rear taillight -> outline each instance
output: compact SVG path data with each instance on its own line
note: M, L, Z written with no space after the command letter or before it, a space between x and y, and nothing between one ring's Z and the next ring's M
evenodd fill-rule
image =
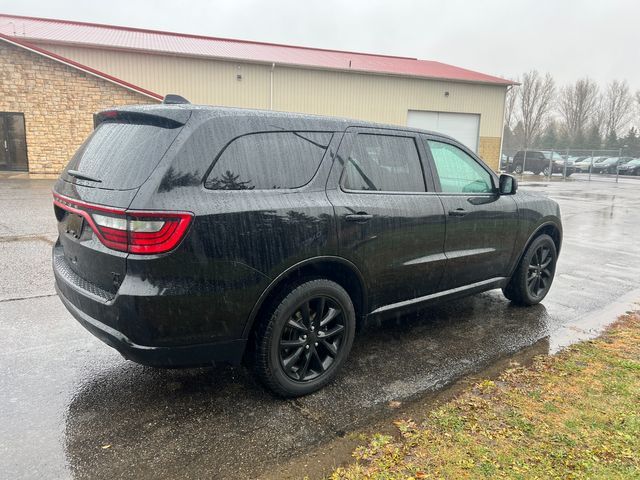
M184 237L193 217L192 213L188 212L142 211L118 209L100 206L68 198L54 193L54 204L61 209L80 215L86 220L101 242L107 247L121 251L138 254L156 254L168 252L177 246Z

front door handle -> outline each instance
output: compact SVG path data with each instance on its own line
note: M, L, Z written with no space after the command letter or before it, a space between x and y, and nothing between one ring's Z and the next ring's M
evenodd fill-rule
M449 216L459 217L463 217L467 215L469 212L466 210L462 208L458 208L454 210L451 210L448 212Z
M363 223L367 222L373 218L373 215L369 214L365 212L358 212L354 214L349 214L344 217L347 221L359 223Z

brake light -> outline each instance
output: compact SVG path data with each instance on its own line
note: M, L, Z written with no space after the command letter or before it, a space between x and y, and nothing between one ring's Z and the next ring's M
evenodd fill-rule
M101 206L79 201L54 193L54 204L60 208L79 215L85 219L101 242L107 247L121 251L138 254L155 254L168 252L177 246L184 237L193 217L193 213L187 212L143 211L119 209Z

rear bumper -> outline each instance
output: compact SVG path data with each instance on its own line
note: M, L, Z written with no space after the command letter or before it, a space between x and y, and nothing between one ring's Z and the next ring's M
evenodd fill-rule
M251 306L252 290L248 288L233 289L224 284L204 285L195 281L180 282L180 278L172 277L167 282L173 290L160 283L149 282L149 276L142 278L128 273L117 291L107 291L94 284L83 279L71 269L57 243L53 250L53 268L56 290L61 300L70 313L88 330L99 339L117 350L126 358L145 365L164 367L198 366L219 363L240 364L247 341L243 333ZM237 299L242 295L249 300L241 303Z
M125 358L144 365L159 367L181 367L211 365L217 363L229 363L235 365L240 365L246 344L246 340L241 339L230 341L205 344L173 346L149 346L136 344L121 332L91 317L79 309L64 295L56 282L56 291L63 304L79 323L96 337L122 354Z

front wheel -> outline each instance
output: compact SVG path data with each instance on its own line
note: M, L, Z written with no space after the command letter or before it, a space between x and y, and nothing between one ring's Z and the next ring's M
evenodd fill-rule
M523 173L523 166L519 164L517 165L516 165L513 171L517 174L519 175Z
M274 301L254 333L254 365L258 376L264 385L277 394L286 397L296 397L311 393L323 387L333 379L349 354L355 334L355 311L348 293L337 283L323 278L304 282L284 292Z
M543 175L546 176L550 176L550 170L548 166L546 167L542 170Z
M544 234L535 238L527 249L509 283L503 290L504 296L516 304L528 306L537 304L544 299L550 288L554 278L557 259L557 252L554 240L548 235Z

